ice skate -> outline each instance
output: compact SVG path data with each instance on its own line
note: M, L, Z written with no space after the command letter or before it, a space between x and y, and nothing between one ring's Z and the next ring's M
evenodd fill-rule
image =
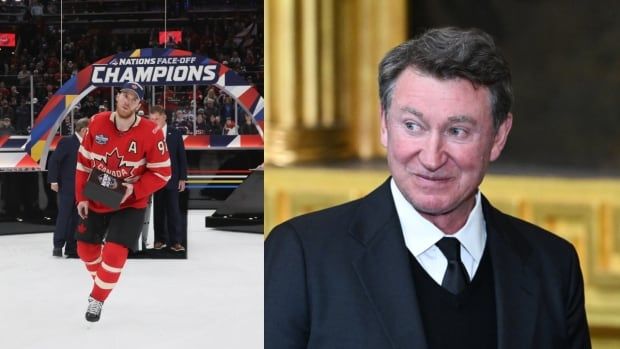
M86 320L90 322L97 322L100 318L103 302L98 301L92 297L88 297L90 298L88 299L89 303L86 314L85 315Z

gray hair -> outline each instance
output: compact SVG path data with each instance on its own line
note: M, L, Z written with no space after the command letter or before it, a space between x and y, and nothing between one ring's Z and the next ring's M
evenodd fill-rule
M75 131L76 133L87 127L88 127L89 123L90 123L90 119L86 117L82 118L81 118L75 121Z
M390 107L394 88L396 80L406 68L411 67L423 73L439 79L447 80L461 78L468 80L476 87L481 86L487 87L490 91L493 120L496 129L502 124L510 110L514 99L512 90L510 69L506 61L490 35L478 29L462 29L447 27L448 28L431 29L414 38L399 45L389 51L379 64L379 93L383 110L387 113Z

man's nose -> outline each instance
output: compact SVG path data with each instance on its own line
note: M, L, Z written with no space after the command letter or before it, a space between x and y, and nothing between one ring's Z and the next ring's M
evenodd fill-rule
M419 158L420 162L427 170L432 171L436 171L445 163L447 159L447 155L444 149L444 142L440 134L433 132L429 136L425 141L419 154Z

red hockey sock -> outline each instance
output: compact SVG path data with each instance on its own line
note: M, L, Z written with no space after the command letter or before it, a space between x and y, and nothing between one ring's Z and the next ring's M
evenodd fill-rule
M95 244L81 241L77 241L77 252L79 257L85 264L87 269L91 275L94 280L97 271L102 260L101 255L102 246L99 244Z
M101 302L105 301L117 282L128 255L128 250L126 247L116 243L108 242L104 246L102 252L102 261L97 271L94 281L94 286L90 296Z

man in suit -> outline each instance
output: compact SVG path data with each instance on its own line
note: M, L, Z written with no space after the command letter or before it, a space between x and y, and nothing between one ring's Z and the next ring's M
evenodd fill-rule
M173 128L167 126L165 110L161 106L157 105L150 109L149 119L153 121L160 126L163 130L171 162L172 175L166 186L155 193L153 202L154 212L154 229L155 239L154 248L159 250L169 246L172 251L179 252L186 251L183 245L184 241L183 227L184 227L179 205L179 193L185 190L185 185L187 178L187 162L183 139L181 132Z
M391 178L364 198L343 205L295 218L275 228L267 239L265 247L265 345L266 349L319 348L429 348L590 348L590 341L584 305L583 282L576 251L570 243L538 227L502 213L492 206L478 189L490 162L499 158L514 120L510 110L513 99L509 67L491 37L483 31L444 28L430 30L392 49L379 65L379 91L381 102L381 140L386 149Z
M81 118L75 122L75 133L71 136L63 137L59 142L55 150L52 154L49 160L47 180L52 190L57 192L58 204L58 214L56 220L56 224L53 236L53 256L62 257L62 248L65 248L64 254L69 258L77 258L76 242L74 235L78 222L78 213L76 208L75 195L75 170L77 162L77 153L82 140L88 129L89 118Z

